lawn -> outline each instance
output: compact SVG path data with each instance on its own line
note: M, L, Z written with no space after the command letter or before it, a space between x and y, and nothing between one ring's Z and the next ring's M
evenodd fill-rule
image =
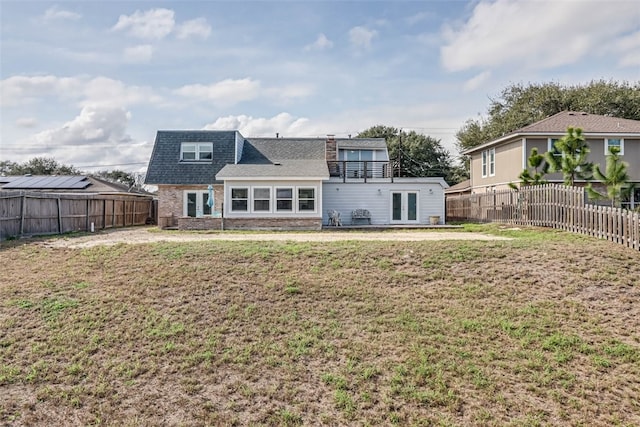
M428 425L530 426L543 425L640 426L640 253L605 241L544 229L507 230L494 226L477 226L472 229L514 237L509 241L350 242L314 243L288 242L203 242L100 246L87 249L50 248L37 243L12 242L1 251L2 273L0 280L0 424L33 425Z

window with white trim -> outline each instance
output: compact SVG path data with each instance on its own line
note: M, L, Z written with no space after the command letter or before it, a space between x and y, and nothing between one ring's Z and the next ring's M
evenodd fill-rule
M184 216L194 217L207 216L211 215L211 207L208 205L209 195L208 191L198 191L188 190L184 192L184 199L183 212Z
M610 152L610 147L617 147L619 150L619 155L624 155L624 139L620 138L607 138L605 139L604 148L604 154L609 156Z
M196 143L192 142L182 142L181 147L180 161L211 161L213 156L212 157L213 147L213 143L209 142Z
M482 177L484 178L488 176L495 176L495 147L487 150L482 151Z
M298 188L298 210L302 212L307 211L311 211L311 212L315 211L315 188L304 188L300 187L302 188Z
M562 154L555 145L556 143L559 139L557 138L549 138L548 141L548 152L551 152L553 156L562 156Z
M495 174L495 148L493 148L489 150L489 174L490 176L494 176Z
M231 211L238 212L247 212L249 205L249 188L231 188Z
M279 212L293 212L293 188L288 188L276 188L276 210Z
M253 212L269 212L271 208L271 187L253 187Z

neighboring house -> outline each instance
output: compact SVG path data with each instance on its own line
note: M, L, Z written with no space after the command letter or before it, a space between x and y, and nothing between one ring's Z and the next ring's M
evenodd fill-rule
M115 183L91 176L79 175L19 175L15 176L0 176L0 190L15 190L32 191L52 193L66 193L93 195L100 194L105 195L124 194L151 197L150 193L133 189L124 184Z
M640 121L577 112L565 111L524 127L497 139L466 150L462 154L470 156L470 185L472 194L496 190L507 189L509 183L519 183L518 176L527 165L527 160L534 146L540 154L553 150L553 144L565 135L568 127L581 128L590 148L589 161L600 165L601 170L605 171L606 157L610 146L619 147L622 160L629 164L628 172L632 181L640 186ZM544 178L550 182L563 182L561 173L552 173ZM634 198L636 202L640 200L640 190L637 190Z
M158 186L160 226L177 227L181 229L252 229L265 228L288 229L318 229L329 223L328 211L339 211L343 225L352 224L352 212L357 209L369 210L371 224L428 224L430 215L444 217L444 188L448 187L443 178L393 178L385 141L380 138L355 139L317 138L245 138L237 131L158 131L145 182Z

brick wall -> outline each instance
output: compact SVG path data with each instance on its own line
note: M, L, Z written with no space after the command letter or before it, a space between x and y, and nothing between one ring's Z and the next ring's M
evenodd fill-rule
M327 135L325 150L326 160L329 161L334 161L338 160L337 155L337 143L335 139L334 135Z
M158 185L158 224L161 228L178 226L178 218L183 216L183 203L184 190L206 190L208 185L192 185L188 186L180 185ZM224 193L224 186L219 184L214 186L214 201L215 205L213 210L221 212Z
M224 218L224 229L228 230L233 229L259 229L282 230L321 230L322 226L322 220L319 218Z
M222 218L202 217L195 218L193 217L178 217L177 220L179 230L212 230L210 229L221 230L222 228Z

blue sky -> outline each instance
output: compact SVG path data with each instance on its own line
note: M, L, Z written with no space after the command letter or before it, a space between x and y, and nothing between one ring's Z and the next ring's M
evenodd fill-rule
M455 133L467 120L485 112L491 97L496 97L504 87L514 83L549 82L580 84L595 80L640 81L640 2L633 0L604 0L354 1L203 1L143 2L112 1L0 1L1 36L0 83L0 160L24 161L36 156L48 156L87 171L103 169L145 170L157 129L238 129L246 136L301 136L314 137L354 135L370 126L381 124L417 131L439 139L455 155Z

